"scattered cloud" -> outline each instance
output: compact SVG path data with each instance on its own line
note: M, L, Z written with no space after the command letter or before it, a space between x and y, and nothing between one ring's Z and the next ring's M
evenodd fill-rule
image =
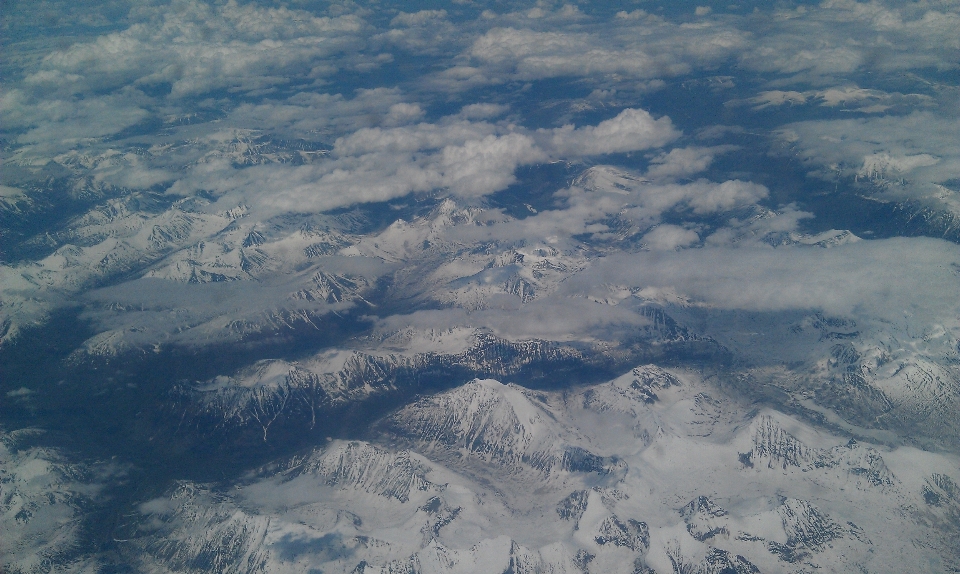
M824 107L839 108L844 110L875 114L888 112L894 109L903 109L912 110L934 105L934 100L928 95L916 94L889 93L877 90L864 89L856 86L845 86L819 90L811 90L802 92L777 90L765 91L746 101L758 110L787 105L819 104Z
M300 79L308 79L328 75L349 61L341 56L337 65L330 65L329 56L359 49L366 23L355 15L325 17L286 8L264 8L232 1L215 6L189 0L176 0L173 6L144 5L131 12L132 19L139 22L122 31L107 34L91 42L81 42L49 54L43 60L40 70L25 77L25 83L37 89L73 90L90 93L130 85L146 87L168 85L171 97L188 97L219 89L258 90Z
M651 250L666 251L673 250L683 247L687 247L700 241L699 235L695 231L674 225L666 224L656 226L652 231L645 234L642 239L643 245Z
M651 160L651 164L647 171L647 176L653 178L663 178L686 177L706 170L712 163L716 155L735 150L736 146L718 146L711 148L702 148L698 147L678 148L673 149L668 152L659 154Z

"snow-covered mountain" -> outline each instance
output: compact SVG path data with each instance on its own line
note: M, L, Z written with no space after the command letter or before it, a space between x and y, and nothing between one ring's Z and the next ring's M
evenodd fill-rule
M212 485L182 484L166 497L142 504L137 532L127 549L145 571L252 571L290 572L313 568L334 572L651 572L662 574L738 572L899 572L921 564L926 571L956 569L960 559L953 542L960 531L960 477L955 456L844 440L782 413L738 401L710 399L713 388L696 373L644 365L615 380L576 391L534 391L481 379L411 404L382 420L374 442L335 440L277 466L266 467L241 482Z
M32 574L50 571L52 565L81 568L85 566L95 567L97 561L83 552L85 529L83 515L91 508L109 476L105 469L70 462L56 449L28 445L43 432L33 429L24 429L12 432L0 432L0 532L0 570L20 574Z
M280 2L264 0L3 1L0 112L0 573L587 573L674 574L960 572L960 118L957 113L960 7L956 1L700 2Z
M791 215L749 203L760 189L738 184L719 190L707 182L663 187L621 170L595 166L570 183L562 206L512 218L502 210L445 199L391 221L363 209L331 215L283 215L260 221L243 206L217 213L205 198L138 205L131 196L76 217L60 237L72 240L42 261L4 267L6 332L13 337L28 306L42 316L47 294L83 295L95 332L65 362L90 368L174 349L174 353L245 341L251 350L238 367L204 380L170 381L144 419L151 437L194 453L213 443L223 452L265 449L282 459L245 477L214 484L183 480L163 498L137 502L137 516L116 534L120 555L142 571L519 572L653 572L660 573L897 571L912 563L956 569L960 478L950 444L959 431L954 415L960 396L954 320L915 304L908 313L870 303L848 310L731 308L668 278L680 268L661 266L663 249L695 251L691 230L661 222L665 210L679 209L698 222L699 236L722 245L735 281L750 275L736 257L772 251L812 259L853 253L863 241L841 230L809 235L783 229ZM332 347L273 357L257 351L258 341L304 328L319 332L363 319L370 327ZM699 214L712 192L727 221ZM62 499L63 512L79 513L81 504ZM356 436L316 443L347 428ZM566 228L571 211L583 225Z

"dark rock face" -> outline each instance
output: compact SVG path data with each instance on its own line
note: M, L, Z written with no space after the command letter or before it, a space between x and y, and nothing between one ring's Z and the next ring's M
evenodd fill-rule
M727 551L716 548L713 548L705 558L702 567L700 571L704 574L759 574L760 570L756 566L740 555L733 555Z
M176 406L173 410L184 416L184 422L204 433L219 432L244 433L257 428L265 441L271 428L279 426L313 428L324 414L382 396L408 395L415 392L477 377L508 377L525 369L585 365L585 356L572 347L541 341L508 342L491 336L479 335L473 348L455 355L423 353L412 356L354 353L337 372L316 374L295 364L289 365L287 374L272 384L246 386L242 384L210 385L180 385L172 393Z
M791 467L806 471L813 470L838 473L851 477L860 488L888 489L899 481L888 468L879 452L874 449L865 447L853 440L846 444L828 449L819 449L811 448L779 426L773 419L767 416L761 416L755 424L753 439L754 447L750 453L740 454L740 462L746 467L757 465L770 469L778 469L785 470Z
M728 515L727 511L714 503L708 498L704 496L699 496L681 509L680 514L683 518L689 533L696 539L702 542L718 535L725 534L729 535L729 530L718 520Z
M564 520L578 521L586 509L589 493L587 490L579 490L572 493L557 504L556 511L560 518Z
M783 561L794 563L801 561L810 552L819 552L831 541L846 535L850 530L836 523L817 507L805 501L794 499L788 499L777 510L787 534L787 544L768 542L768 547L771 553L778 555Z
M785 469L789 466L800 467L809 463L813 455L811 451L807 446L784 430L770 417L762 416L756 424L753 440L754 446L750 460L755 466L761 460L770 468L780 467Z
M186 571L238 573L262 571L270 555L262 545L270 521L268 517L247 514L236 507L230 500L207 489L190 484L182 484L171 496L168 504L149 513L153 518L151 536L135 540L144 554L176 571Z
M617 516L610 516L603 520L594 539L601 546L608 544L631 549L635 552L645 552L649 547L650 540L648 527L646 523L630 519L623 523Z

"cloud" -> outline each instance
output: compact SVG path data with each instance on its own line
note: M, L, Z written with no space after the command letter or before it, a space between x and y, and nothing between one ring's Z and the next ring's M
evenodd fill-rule
M646 175L652 178L665 178L689 176L707 169L711 164L716 154L734 150L736 146L719 146L711 148L701 148L697 147L677 148L665 153L660 154L652 159Z
M773 40L763 42L742 58L743 64L758 71L788 74L808 71L817 74L837 74L854 72L863 62L863 56L859 50L844 46L808 48L796 50L794 46L802 46L809 43L810 39L792 35L782 35Z
M332 73L338 68L326 61L329 56L360 48L366 24L356 16L317 17L307 12L282 8L259 8L252 4L241 5L233 0L214 6L188 0L176 0L172 7L144 5L132 11L130 16L135 23L125 30L101 36L92 42L82 42L47 55L38 71L26 78L25 83L41 87L52 86L58 90L102 91L132 84L143 86L169 84L171 97L185 97L227 88L249 91L286 83L295 78L303 79ZM75 80L64 85L67 75ZM56 82L44 81L46 75ZM339 66L348 60L341 57Z
M769 192L764 186L737 180L718 182L700 180L684 184L651 182L636 174L610 166L594 166L575 179L569 187L554 194L559 203L554 208L542 210L520 220L506 219L479 226L460 227L449 230L449 239L468 244L487 241L508 242L515 241L524 244L544 243L552 249L577 251L580 239L574 237L588 235L591 241L610 242L609 247L616 250L624 247L619 241L638 238L660 225L664 229L640 241L668 249L699 242L698 233L691 229L662 224L665 213L672 212L671 218L681 218L693 225L703 225L716 214L744 208L751 216L744 221L728 219L722 235L718 229L710 236L713 243L738 244L765 240L774 236L785 236L789 242L798 240L797 221L812 215L788 206L776 212L760 208L757 203L767 197Z
M488 135L482 140L471 140L460 146L449 146L443 149L440 165L442 170L441 183L459 195L485 195L505 188L516 180L513 173L518 165L528 164L546 159L546 155L535 147L533 140L528 136L517 134L510 134L503 136Z
M636 109L625 109L615 117L604 121L596 126L587 126L576 128L571 124L549 131L541 129L540 133L550 133L549 147L561 156L595 155L635 151L663 146L680 137L681 133L673 127L671 120L667 116L655 120L647 111Z
M460 49L466 40L460 29L448 20L447 10L423 10L411 13L401 12L391 21L389 30L374 37L373 41L381 41L408 51L414 51L421 55L426 54L439 55Z
M513 124L468 121L457 116L442 118L439 122L387 127L363 128L336 139L328 157L306 165L292 166L276 163L238 169L226 158L214 158L194 166L170 187L169 193L187 196L203 189L221 197L218 208L242 203L260 210L261 215L286 211L323 211L357 203L385 201L412 193L444 189L452 195L471 197L487 195L504 189L516 181L514 173L517 167L551 160L647 149L664 145L680 136L668 117L655 119L645 110L627 109L595 126L567 127L531 132ZM421 107L406 103L391 104L388 114L411 119L422 113ZM502 108L479 107L472 110L486 113L499 112Z
M557 341L589 341L599 339L609 340L619 335L625 336L639 327L650 325L650 320L624 305L620 307L598 303L581 297L551 296L521 305L515 300L503 302L504 308L490 308L466 313L461 309L452 309L420 311L410 314L389 316L378 320L375 331L381 333L391 333L406 329L439 332L468 328L472 330L486 330L500 337L510 340L521 340L533 338Z
M899 238L895 239L852 242L829 249L804 246L733 249L725 248L692 249L665 253L659 252L610 255L567 283L571 290L581 289L588 292L596 285L613 283L673 290L693 302L720 309L763 311L818 310L839 315L865 315L873 318L901 322L908 316L927 323L957 323L960 311L960 282L956 281L960 257L954 244L939 240Z
M687 247L700 241L699 235L695 231L674 225L666 224L656 226L652 231L645 234L642 239L642 244L651 250L667 251L676 249L682 247Z
M809 164L813 175L834 181L839 177L869 179L874 192L880 191L893 199L921 199L939 204L940 208L960 213L960 198L941 184L960 176L960 142L955 135L960 129L960 119L927 111L917 111L909 114L842 120L816 120L788 124L779 133L780 138L795 155Z
M687 201L692 210L696 214L707 214L731 209L739 205L748 205L766 197L769 192L763 185L737 180L729 180L716 185L701 181L687 188L699 191L691 195Z
M893 109L904 109L911 110L935 105L932 97L921 94L888 93L879 90L863 89L856 86L843 86L820 90L811 90L802 92L777 90L765 91L745 101L758 110L786 105L800 105L818 103L822 106L866 113L880 113L889 112Z
M405 101L404 95L398 88L357 89L350 97L339 94L302 92L284 99L264 99L255 104L245 103L236 106L221 123L248 130L261 130L275 136L325 141L330 143L338 137L343 137L363 128L374 127L394 127L420 121L425 113L418 104Z
M581 298L551 297L536 300L521 307L504 311L492 310L476 312L471 315L475 325L486 327L502 338L513 340L536 338L558 341L594 340L617 340L618 335L624 335L650 323L650 319L627 308L603 304Z
M210 161L196 166L169 189L171 193L190 195L201 189L223 196L220 205L243 203L257 209L261 216L290 210L300 212L322 211L357 203L385 201L412 193L444 189L455 195L468 196L484 195L503 189L515 181L514 172L517 166L547 160L547 155L537 147L531 137L491 124L458 120L440 124L422 124L392 128L365 128L336 140L329 158L311 164L296 166L273 164L237 169L226 159Z
M743 45L744 37L738 30L706 24L695 30L682 27L645 13L639 18L621 17L612 22L595 23L593 27L580 24L575 31L540 31L509 26L493 28L475 40L465 54L478 63L488 76L529 80L564 76L579 77L607 74L623 74L632 78L645 79L689 73L693 66L721 60Z
M489 119L501 116L509 110L509 106L496 104L484 103L472 104L464 106L461 110L460 115L465 118L470 120Z
M896 177L910 172L918 168L936 165L941 160L933 156L926 154L892 156L887 153L877 153L864 157L863 164L857 173L857 177L876 178Z
M70 98L66 99L46 99L38 101L29 97L22 90L14 89L0 96L0 118L6 130L16 130L20 132L15 140L22 145L26 143L34 154L56 154L84 142L88 142L117 133L142 121L149 116L149 112L125 97L109 95L85 99Z
M805 6L775 12L772 27L739 56L741 64L751 69L782 74L797 74L798 79L815 80L819 77L846 74L865 68L883 72L912 69L935 68L942 70L955 69L960 65L957 54L960 44L955 31L960 22L960 13L931 10L928 3L905 4L897 3L888 8L883 2L857 2L853 0L832 0L812 9Z

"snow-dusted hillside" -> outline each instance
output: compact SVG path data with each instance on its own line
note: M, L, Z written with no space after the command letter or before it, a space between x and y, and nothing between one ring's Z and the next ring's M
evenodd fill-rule
M609 382L570 392L537 392L482 379L406 406L382 421L374 442L336 440L236 483L179 486L169 496L142 504L139 528L126 549L144 571L249 571L294 572L313 568L328 572L626 572L687 573L948 571L960 564L954 541L960 532L960 472L955 455L939 455L904 446L894 448L841 439L785 414L710 394L717 390L694 373L645 365Z
M875 0L704 2L173 0L0 0L0 527L0 572L13 574L126 573L561 574L960 573L960 117L957 113L960 2Z
M103 488L108 475L103 469L70 462L56 449L25 446L43 432L25 429L12 432L0 432L0 556L0 570L18 574L37 574L51 571L52 566L81 570L85 567L96 568L97 560L84 552L85 526L83 516Z

